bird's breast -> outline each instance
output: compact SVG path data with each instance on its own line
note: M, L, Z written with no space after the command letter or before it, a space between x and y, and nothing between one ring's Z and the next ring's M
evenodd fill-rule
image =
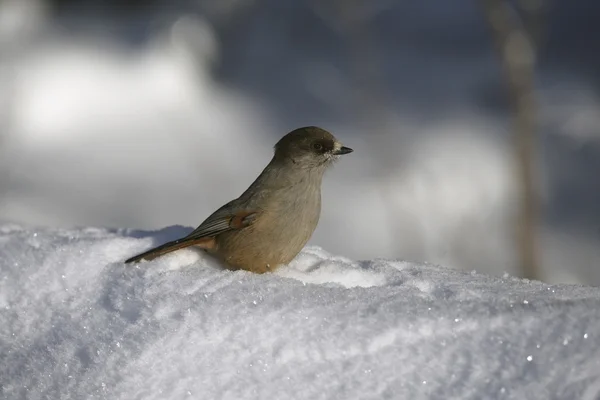
M283 264L287 264L301 251L312 235L318 223L321 209L321 202L320 185L316 187L309 187L284 189L263 199L260 214L252 225L238 231L230 231L217 236L217 255L231 267L235 269L243 269L260 273L272 270Z

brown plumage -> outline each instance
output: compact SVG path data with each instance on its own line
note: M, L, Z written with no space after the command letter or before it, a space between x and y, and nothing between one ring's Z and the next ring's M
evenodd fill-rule
M321 207L321 183L324 172L340 155L350 153L352 149L342 146L332 134L318 127L303 127L288 133L275 146L275 153L271 161L257 178L241 196L218 209L190 234L183 238L170 242L126 260L125 263L137 262L143 259L150 260L176 250L190 246L195 246L206 251L221 260L231 269L242 269L258 273L270 272L281 265L289 263L307 243L318 223Z

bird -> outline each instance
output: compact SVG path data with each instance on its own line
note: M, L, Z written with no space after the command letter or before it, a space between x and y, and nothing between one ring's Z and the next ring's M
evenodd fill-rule
M205 219L198 227L185 237L172 241L127 259L124 263L134 263L143 260L148 261L180 249L192 246L203 250L224 263L226 268L232 270L244 270L260 274L273 271L283 265L287 265L301 251L316 229L321 213L321 189L324 172L342 155L354 152L351 148L344 146L327 130L314 126L305 126L289 132L275 144L273 157L257 178L239 197L225 204Z

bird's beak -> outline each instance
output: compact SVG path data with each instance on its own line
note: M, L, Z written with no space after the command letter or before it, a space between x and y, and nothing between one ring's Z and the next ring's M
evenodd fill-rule
M340 155L347 154L353 152L353 149L352 149L348 147L343 146L334 152L335 155Z

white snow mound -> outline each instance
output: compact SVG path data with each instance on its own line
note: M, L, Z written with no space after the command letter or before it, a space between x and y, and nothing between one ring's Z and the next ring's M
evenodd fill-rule
M451 270L431 265L386 260L356 261L332 255L317 247L308 247L288 266L268 275L227 271L208 256L194 250L182 250L154 261L124 266L122 259L190 231L183 227L170 227L158 232L120 231L102 229L34 230L15 225L1 225L0 230L0 398L5 399L477 399L600 399L600 288L547 284L508 277L500 278Z

